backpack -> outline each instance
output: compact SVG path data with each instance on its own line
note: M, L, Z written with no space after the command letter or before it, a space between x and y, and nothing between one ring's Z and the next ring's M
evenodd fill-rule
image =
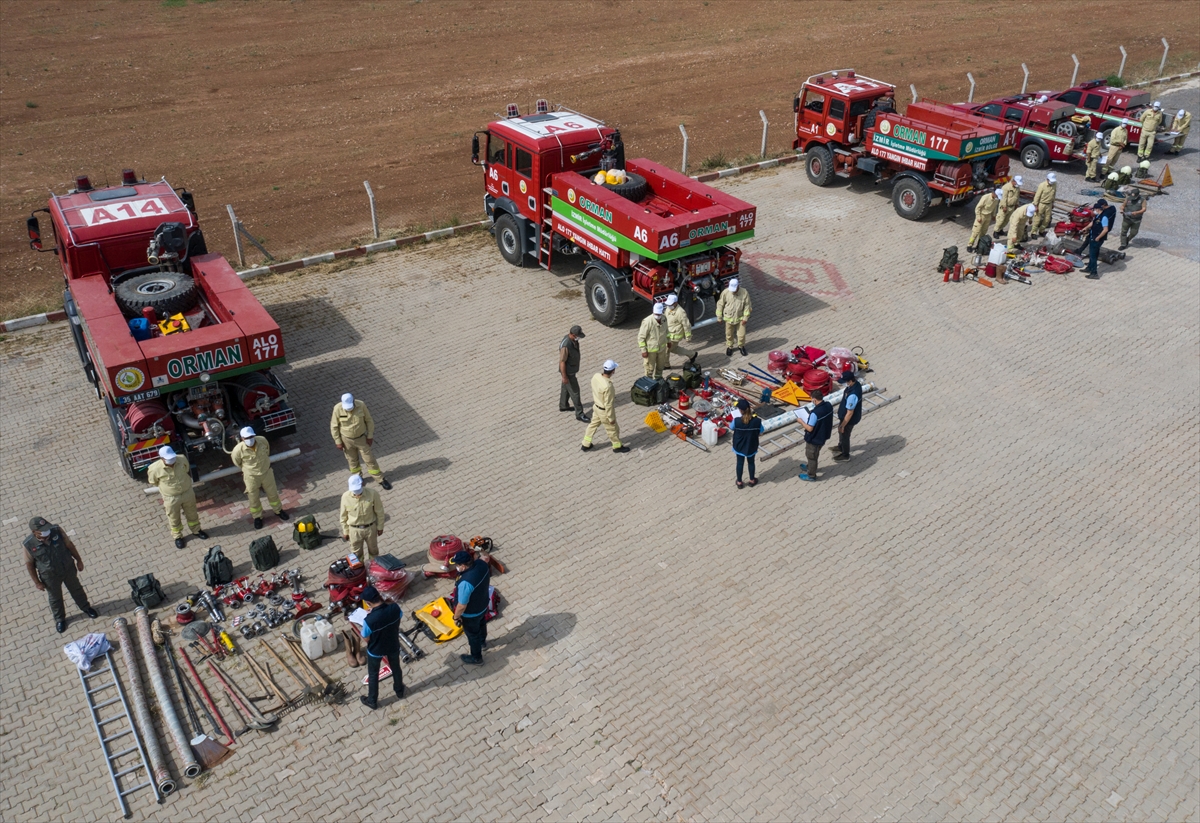
M259 571L266 571L278 565L280 555L272 536L267 535L253 540L249 547L249 552L254 568Z
M943 272L948 268L952 269L958 261L958 246L952 246L954 247L944 248L942 258L937 270L939 273Z
M686 388L691 389L699 388L703 382L703 374L699 366L693 363L689 363L683 367L682 372Z
M660 378L642 377L637 380L631 390L632 403L643 406L653 406L668 402L668 389L666 381Z
M131 586L131 599L135 605L149 609L159 606L166 598L159 583L153 574L147 574L128 581Z
M206 585L211 588L221 584L232 582L233 577L233 563L224 555L220 545L215 545L210 548L203 561L203 572Z
M294 525L292 538L302 549L311 550L319 548L324 537L320 532L320 527L314 516L310 515L299 518Z

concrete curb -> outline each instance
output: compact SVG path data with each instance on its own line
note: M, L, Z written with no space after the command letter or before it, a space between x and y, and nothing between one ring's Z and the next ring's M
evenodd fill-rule
M803 155L799 153L774 159L762 161L744 166L727 169L693 176L698 182L707 182L719 179L735 176L752 171L766 169L788 164L798 161Z
M1200 77L1200 71L1194 71L1155 79L1138 83L1130 84L1129 88L1138 88L1148 86L1159 85L1185 79L1196 77Z
M62 321L67 318L64 309L50 312L32 315L0 322L0 333L7 332L44 325L49 323Z

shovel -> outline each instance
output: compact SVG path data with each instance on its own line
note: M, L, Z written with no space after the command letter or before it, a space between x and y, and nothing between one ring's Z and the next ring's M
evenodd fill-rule
M171 663L187 712L195 736L189 741L190 745L198 760L205 770L211 770L231 754L231 750L219 742L209 737L204 733L197 713L193 705L177 659L170 644L169 638L163 635L164 646Z

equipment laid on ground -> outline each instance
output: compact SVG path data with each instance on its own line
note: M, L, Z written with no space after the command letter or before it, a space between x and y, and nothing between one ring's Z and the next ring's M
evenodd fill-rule
M160 714L183 764L183 772L188 777L197 777L203 771L190 746L190 739L184 730L180 722L158 662L156 648L151 633L149 616L145 608L140 607L135 610L135 616L144 666L155 693Z
M531 258L548 270L555 255L580 255L586 260L581 278L591 315L606 326L620 325L635 299L654 301L675 293L693 327L715 322L714 309L719 294L739 271L741 251L731 244L754 237L756 207L647 159L626 160L620 133L601 122L571 111L552 111L542 99L535 114L521 117L513 104L506 118L492 123L472 139L472 163L484 166L485 206L501 255L513 265L524 266ZM619 174L596 183L598 171L625 173L623 183Z
M126 168L120 186L93 187L87 175L76 177L75 188L64 195L50 195L47 209L55 242L53 248L43 248L37 213L26 219L31 249L57 253L65 280L64 309L85 376L104 405L124 471L132 477L144 472L161 446L170 444L195 466L203 454L230 450L238 432L245 425L273 438L295 432L296 420L284 387L270 369L286 362L281 329L221 255L208 253L191 192L174 190L165 179L148 183ZM160 322L177 319L165 328Z
M669 389L666 381L660 378L644 377L636 379L631 391L631 399L634 404L644 406L654 406L667 402L669 398Z
M266 571L278 565L280 554L272 536L267 535L254 539L249 546L249 554L255 569L259 571Z
M462 633L463 629L461 625L455 625L453 618L453 607L444 596L413 612L414 619L424 625L430 637L439 643L453 639Z
M164 649L173 669L180 695L184 703L194 734L189 743L197 758L204 769L211 769L228 757L233 752L219 742L208 737L204 733L181 671L168 638L164 637Z
M764 436L760 442L759 459L766 460L804 443L803 430L783 430L798 422L798 414L810 412L813 406L811 402L795 410L790 410L781 415L764 420ZM887 390L869 383L862 383L861 387L862 393L862 410L864 414L899 400L900 395L890 396L883 393ZM840 389L823 398L835 407L840 403L845 389ZM770 433L774 433L769 437L765 436Z
M145 574L128 581L131 586L131 598L135 605L147 608L157 608L165 599L161 586L153 574Z
M195 683L195 686L213 718L227 738L232 743L235 739L232 732L214 703L211 696L186 651L179 648L179 653L182 657Z
M402 598L415 575L407 571L404 563L390 554L384 554L373 559L367 569L367 579L377 590L383 599L390 602L395 602Z
M310 514L297 519L293 526L293 533L292 538L302 549L311 550L319 548L323 540L332 537L321 534L319 525L315 517Z
M224 555L221 545L213 545L208 551L203 562L203 571L205 584L211 588L231 581L233 577L233 563Z

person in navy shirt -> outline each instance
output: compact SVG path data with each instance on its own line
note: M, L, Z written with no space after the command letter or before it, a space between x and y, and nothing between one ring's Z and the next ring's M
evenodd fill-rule
M834 448L834 461L843 462L850 459L850 438L852 430L861 418L862 412L861 408L862 388L852 370L844 370L841 375L838 382L844 385L843 397L838 409L839 427L838 425L839 439L838 446Z
M483 663L482 652L487 644L486 611L488 607L491 569L487 561L474 557L470 551L460 549L451 559L458 573L456 585L456 603L454 613L455 624L462 626L468 639L470 654L460 655L460 659L467 665L479 665Z
M367 644L368 694L359 699L363 704L373 710L377 708L379 675L382 661L385 657L392 671L393 685L397 699L404 699L405 692L400 665L399 633L402 611L396 603L384 603L380 594L374 586L367 586L362 593L363 607L369 611L362 628L362 635Z
M759 447L759 439L763 426L762 422L752 411L749 402L743 399L738 401L737 408L741 414L733 418L732 448L736 456L736 485L738 489L743 488L743 468L748 463L749 473L749 485L753 488L757 483L755 468L755 456Z
M1084 270L1088 279L1099 279L1100 276L1097 269L1097 261L1100 250L1112 227L1116 214L1116 208L1109 205L1105 199L1100 199L1093 206L1093 219L1085 228L1087 235L1088 262Z
M799 478L804 481L816 481L821 447L827 442L831 434L834 411L830 403L823 399L823 392L815 389L809 392L812 410L802 409L795 413L800 424L805 430L804 439L805 443L807 463L802 463Z

